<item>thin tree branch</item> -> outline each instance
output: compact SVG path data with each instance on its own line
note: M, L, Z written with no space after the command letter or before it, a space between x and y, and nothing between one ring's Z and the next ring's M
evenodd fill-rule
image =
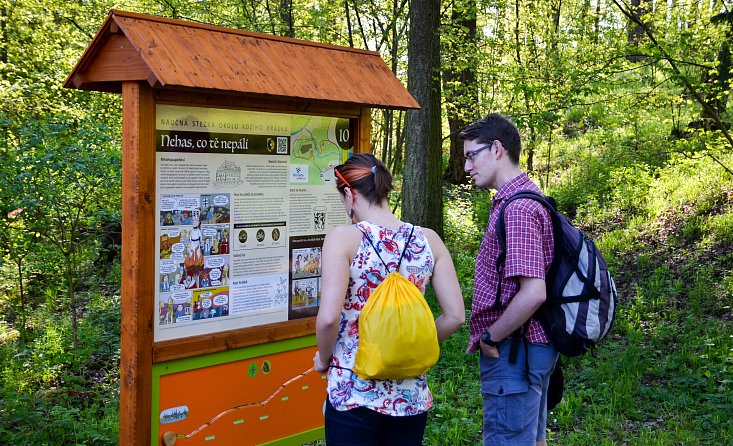
M71 23L71 24L85 35L89 40L93 40L94 36L77 23L73 18L67 17L66 16L66 20Z

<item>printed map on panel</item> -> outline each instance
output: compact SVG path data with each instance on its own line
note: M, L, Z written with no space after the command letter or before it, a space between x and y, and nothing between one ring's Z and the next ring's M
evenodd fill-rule
M350 139L349 118L336 118L293 115L291 141L291 182L315 185L321 185L335 182L333 167L344 162L351 147Z

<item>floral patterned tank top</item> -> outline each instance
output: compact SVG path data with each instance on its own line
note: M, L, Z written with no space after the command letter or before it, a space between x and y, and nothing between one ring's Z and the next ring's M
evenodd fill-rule
M412 228L411 224L403 223L398 229L391 229L367 222L359 222L357 227L371 238L374 248L364 236L350 267L350 279L341 315L339 330L335 345L328 372L328 398L335 409L342 411L358 407L365 407L386 415L399 416L416 415L432 408L433 399L424 374L415 378L396 380L362 380L352 371L359 342L359 330L358 321L361 310L372 292L396 267ZM423 229L416 226L401 263L400 273L418 287L423 294L434 270L434 258ZM385 267L375 252L375 247L390 270L386 272Z

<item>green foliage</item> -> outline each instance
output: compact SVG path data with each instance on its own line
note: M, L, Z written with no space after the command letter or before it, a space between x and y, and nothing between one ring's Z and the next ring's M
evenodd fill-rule
M60 254L62 262L46 272L62 278L57 284L64 285L66 296L64 304L70 313L75 346L77 326L77 293L85 277L93 274L91 262L96 259L99 240L95 237L99 224L110 217L119 221L121 160L118 149L111 145L110 132L106 124L89 121L77 122L68 116L62 115L27 121L18 127L17 142L13 155L8 157L0 182L4 200L9 209L21 209L22 225L5 224L8 234L4 237L32 241L39 235L52 248ZM7 245L8 253L18 259L17 249L9 250L18 243ZM25 317L26 309L21 314Z
M55 304L38 308L34 317L45 323L38 327L32 343L23 345L0 326L0 372L0 443L19 445L117 444L119 413L118 415L119 298L91 296L80 330L82 348L73 352L68 320L55 316Z
M0 418L0 442L20 446L43 445L118 445L118 407L114 405L106 405L101 402L88 402L95 396L79 391L50 391L33 395L18 393L12 390L0 388L0 411L4 416ZM88 400L82 403L80 409L80 401Z
M472 445L482 443L482 434L480 418L476 416L482 412L483 407L478 376L478 362L475 357L466 357L465 350L468 340L468 327L466 325L441 345L440 365L433 368L428 374L430 388L434 395L433 408L429 413L429 419L425 434L425 442L429 444Z

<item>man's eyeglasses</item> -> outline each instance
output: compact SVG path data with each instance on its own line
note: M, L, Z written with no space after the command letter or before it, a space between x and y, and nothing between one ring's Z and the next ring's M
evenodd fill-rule
M478 154L484 150L491 148L493 145L494 141L491 141L491 143L469 152L465 154L465 160L473 163L473 162L475 158Z

